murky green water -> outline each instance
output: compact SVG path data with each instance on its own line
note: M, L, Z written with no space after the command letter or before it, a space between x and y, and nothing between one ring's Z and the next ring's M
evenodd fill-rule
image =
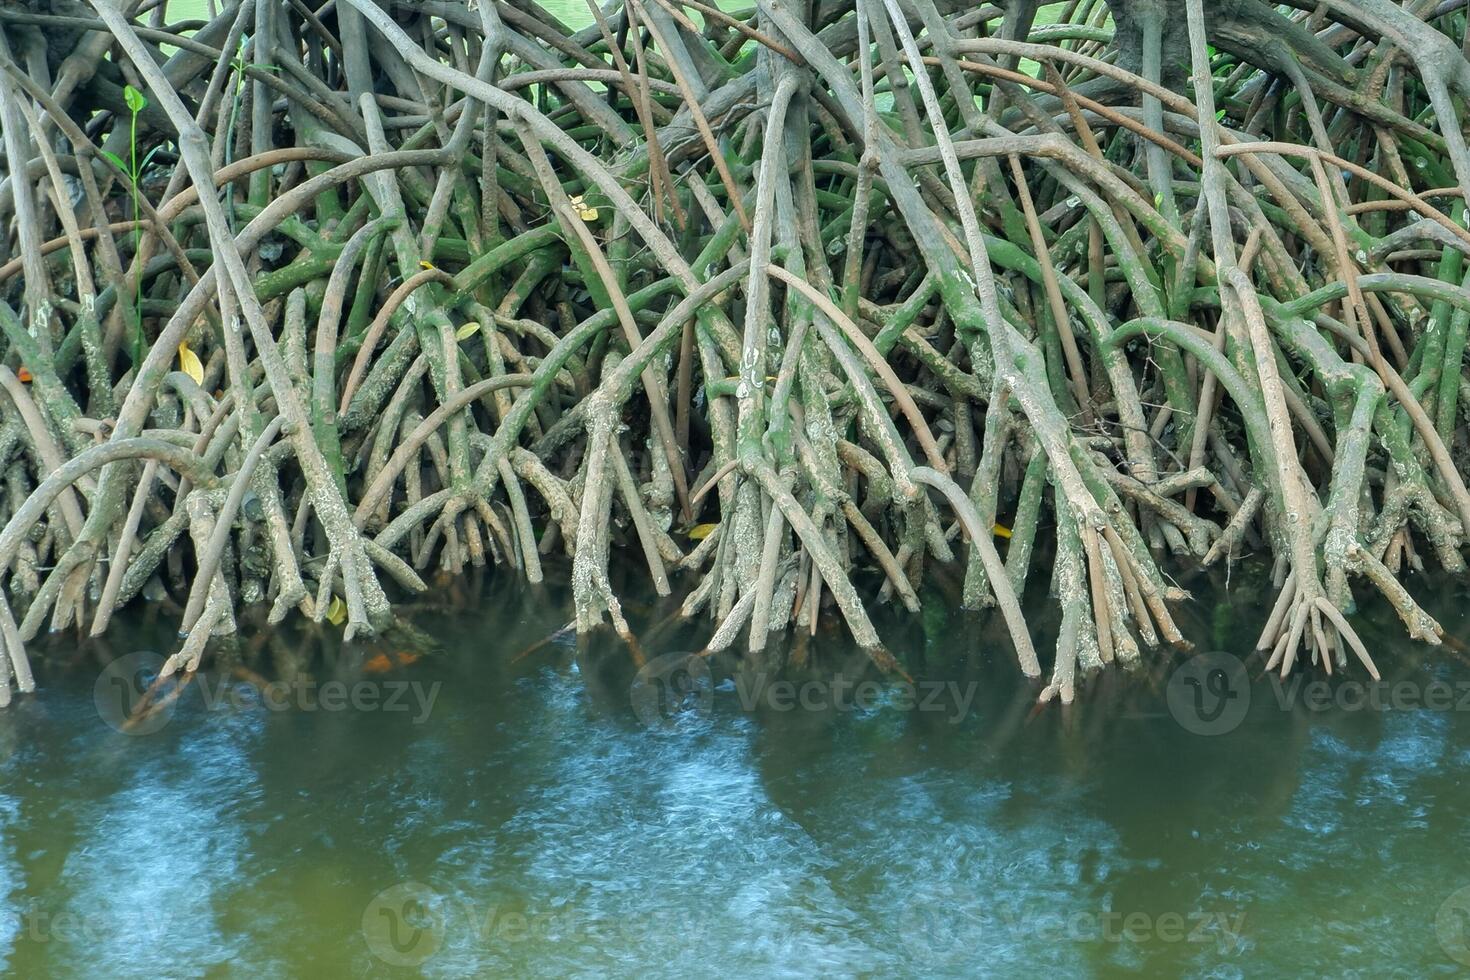
M1421 655L1385 626L1374 648L1386 675L1428 696L1431 679L1453 686L1452 703L1393 711L1281 704L1266 681L1224 692L1206 675L1204 711L1170 675L1095 683L1071 712L1035 710L995 624L930 611L925 623L884 622L880 629L914 674L915 687L874 680L835 636L817 636L789 691L721 659L663 670L691 638L659 622L670 609L636 609L650 665L639 676L627 648L607 638L581 651L568 638L534 646L562 623L565 591L509 586L444 588L416 617L441 646L343 648L330 633L256 634L239 667L201 676L164 709L119 732L154 661L136 651L167 649L169 617L122 623L108 650L55 643L39 670L43 691L0 713L0 966L17 976L600 976L1189 975L1450 975L1465 969L1470 880L1469 712L1457 709L1470 674L1460 653ZM1254 618L1224 611L1194 613L1185 626L1205 648L1246 651ZM1447 593L1434 605L1451 631L1466 634L1463 598ZM1224 718L1228 734L1194 734Z

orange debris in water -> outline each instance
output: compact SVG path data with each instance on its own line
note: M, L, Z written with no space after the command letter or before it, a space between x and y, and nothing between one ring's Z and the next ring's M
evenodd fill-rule
M18 369L17 376L20 382L27 383L32 381L33 377L30 371L23 366Z
M422 655L406 651L399 651L392 653L379 653L365 660L363 669L365 673L374 674L386 673L396 667L408 666L420 659Z

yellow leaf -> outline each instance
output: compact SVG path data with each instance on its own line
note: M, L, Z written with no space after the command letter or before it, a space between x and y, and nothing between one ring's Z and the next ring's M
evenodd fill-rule
M204 376L203 366L197 354L189 348L187 342L180 342L178 349L178 354L180 370L194 380L198 384L202 384Z
M480 322L467 322L456 331L456 340L462 341L471 337L477 333L481 328Z
M1012 530L997 523L992 528L993 534L1004 539L1010 539L1012 536Z
M426 260L421 260L418 265L423 269L428 270L432 270L436 268L432 263Z
M347 617L347 610L344 602L340 597L334 596L326 614L326 619L334 625L341 625Z
M583 221L589 223L597 220L599 216L598 209L587 206L582 195L577 195L569 198L569 203Z
M699 541L707 538L719 525L716 523L706 523L693 526L688 532L687 537L691 540Z

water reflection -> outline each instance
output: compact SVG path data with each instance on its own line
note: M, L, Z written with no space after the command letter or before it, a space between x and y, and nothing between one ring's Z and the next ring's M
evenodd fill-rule
M367 646L343 647L334 629L257 632L179 694L152 733L109 725L94 696L105 665L135 651L171 649L167 622L134 617L103 646L58 644L39 669L43 692L0 714L0 966L18 975L378 974L406 970L431 975L988 975L1161 973L1200 976L1391 969L1416 976L1459 969L1470 902L1446 902L1470 877L1457 858L1470 836L1470 799L1458 776L1470 758L1470 725L1457 704L1441 710L1314 710L1257 678L1237 726L1216 737L1197 735L1167 696L1175 663L1160 661L1144 676L1098 678L1071 709L1036 709L997 624L930 607L924 618L879 623L914 682L876 679L862 657L829 633L754 658L674 656L698 648L699 633L670 620L665 604L643 607L639 652L604 637L580 646L564 632L565 589L460 583L438 590L405 630ZM1460 652L1414 649L1373 609L1366 614L1388 681L1470 682ZM1256 618L1207 599L1182 617L1201 650L1248 651ZM1448 594L1433 606L1450 632L1465 633ZM386 708L393 690L411 710Z

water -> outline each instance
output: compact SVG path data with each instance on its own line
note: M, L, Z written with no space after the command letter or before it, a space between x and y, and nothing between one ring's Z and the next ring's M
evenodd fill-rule
M1227 735L1200 736L1188 702L1167 699L1167 663L1151 677L1095 682L1071 712L1035 709L996 623L930 610L921 622L885 620L880 628L916 680L836 691L831 678L875 679L839 637L822 632L806 649L806 666L771 675L807 685L763 689L729 659L683 663L692 636L661 621L673 607L631 604L651 664L638 674L628 648L608 637L580 650L569 637L552 637L567 609L563 587L446 585L414 618L434 639L397 637L369 647L343 648L334 631L253 632L239 657L194 680L163 712L139 710L131 680L157 663L141 650L170 650L169 616L121 620L108 648L55 643L38 670L43 690L0 713L0 966L14 976L650 976L1135 975L1450 975L1464 970L1468 886L1470 722L1464 710L1283 709L1266 681L1242 690L1250 707ZM1466 689L1470 674L1459 651L1424 655L1370 609L1365 629L1386 675L1420 689L1432 678ZM1204 602L1183 623L1201 646L1246 651L1254 619ZM1448 592L1434 603L1448 629L1465 635L1463 600ZM1240 587L1241 570L1231 598L1256 605L1264 598ZM123 734L125 708L143 718Z

